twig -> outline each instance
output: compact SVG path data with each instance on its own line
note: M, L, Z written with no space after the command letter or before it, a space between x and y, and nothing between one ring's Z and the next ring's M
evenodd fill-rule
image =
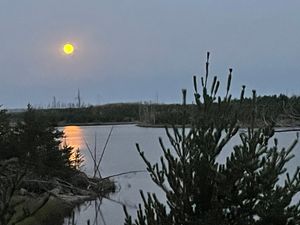
M104 216L99 206L99 212L104 225L106 225L106 220L105 222Z
M95 159L91 150L85 138L84 137L84 141L87 148L91 156L94 163L94 166L95 167L96 163L96 159ZM101 174L100 171L98 167L97 167L95 168L94 168L94 172L95 172L96 170L101 178ZM95 177L95 173L94 173L94 177Z
M289 132L291 132L300 131L300 128L289 128L291 129L288 128L286 129L277 130L273 131L276 133Z
M97 134L95 131L94 142L94 160L95 158L94 163L94 177L95 177L97 170L97 161L96 163L97 157ZM100 178L101 178L101 174L99 173Z
M132 173L136 173L147 172L146 170L134 170L136 171L132 171L124 172L108 176L101 179L102 180L108 179L114 177L128 174Z
M112 132L114 127L112 126L110 130L109 134L106 140L105 144L103 148L102 153L98 162L96 169L99 171L100 164L102 160L106 149L110 139ZM95 174L94 175L95 177Z

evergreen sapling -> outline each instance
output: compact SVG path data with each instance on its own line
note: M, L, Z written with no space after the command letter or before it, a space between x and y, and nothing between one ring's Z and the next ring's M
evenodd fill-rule
M151 164L137 143L137 149L145 163L152 180L165 193L167 201L162 203L154 194L141 192L143 207L140 203L137 213L137 217L134 222L124 206L126 218L125 225L214 225L218 224L225 225L285 225L300 224L300 202L292 205L292 199L300 190L300 178L299 167L291 177L286 171L286 163L293 157L292 151L298 141L298 137L288 148L279 148L277 140L274 136L274 123L258 128L256 124L256 92L253 91L251 110L250 114L251 124L245 132L239 132L238 109L231 104L231 97L230 90L232 74L232 68L229 72L225 97L218 96L220 83L217 77L213 77L210 89L208 88L209 72L209 54L208 52L205 77L201 77L201 92L198 91L198 79L194 76L195 104L195 112L192 117L191 124L188 130L185 123L181 128L166 129L171 148L167 148L160 137L159 141L163 154L159 163ZM224 164L218 163L218 157L230 140L238 134L240 143L235 145ZM240 104L243 104L245 87L243 85L240 98ZM183 89L183 105L186 105L186 91ZM278 183L280 176L286 176L283 184Z

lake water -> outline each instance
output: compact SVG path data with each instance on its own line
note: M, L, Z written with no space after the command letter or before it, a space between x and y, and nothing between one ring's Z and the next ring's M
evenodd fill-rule
M161 136L168 147L168 141L164 129L160 128L143 128L132 125L119 125L114 127L100 167L102 177L108 176L128 171L145 170L145 165L138 153L134 143L138 143L148 159L153 162L158 161L162 153L158 140ZM126 205L130 214L135 217L138 205L141 201L139 190L146 192L155 192L163 202L165 198L163 194L154 184L151 180L147 172L135 173L114 177L117 187L117 192L111 194L106 198L86 203L74 210L75 219L76 225L86 225L88 218L92 224L117 225L124 225L124 214L122 205ZM67 136L66 141L69 145L79 148L84 156L85 161L82 170L89 175L93 175L93 161L86 145L87 143L93 152L96 143L97 154L97 158L100 158L101 153L111 128L111 126L68 126L62 128ZM288 146L296 137L296 132L275 133L279 141L279 146ZM219 157L219 162L224 162L228 154L231 150L233 146L239 143L239 138L237 134L228 144L225 150ZM299 145L294 150L295 157L288 165L288 170L293 172L300 163ZM64 225L69 223L67 218Z

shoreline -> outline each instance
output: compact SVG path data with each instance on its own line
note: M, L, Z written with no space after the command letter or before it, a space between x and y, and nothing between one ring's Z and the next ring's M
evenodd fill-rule
M78 171L70 175L71 180L62 178L58 176L46 177L41 177L27 167L26 173L20 172L25 170L24 165L20 164L18 158L12 158L0 161L0 168L3 168L2 174L0 178L5 177L10 178L5 182L8 184L6 189L13 187L15 187L11 193L5 191L7 202L5 202L7 209L12 210L13 213L7 215L8 221L8 225L16 224L17 225L36 225L63 224L64 220L70 216L75 207L87 201L91 201L105 196L116 191L116 187L115 183L112 179L98 178L92 178L87 176L84 172ZM18 178L19 180L14 180Z
M171 128L174 126L170 124L155 124L141 123L136 121L134 122L97 122L77 123L58 123L58 127L71 126L115 126L130 125L134 125L138 127L145 128ZM300 124L286 124L282 125L279 125L274 127L276 133L285 132L291 132L300 131ZM182 126L180 125L173 125L177 128L179 128ZM246 128L248 127L244 126L239 129L248 129ZM186 125L186 129L190 127L190 125Z
M300 133L300 125L298 124L289 124L285 126L275 126L274 129L275 129L275 133L290 132L294 132L299 131ZM165 124L145 124L137 123L136 125L137 127L148 128L172 128L173 126L169 124L163 125ZM182 126L180 125L173 125L177 128L179 128ZM240 129L247 129L247 127L243 126L245 127L241 127ZM190 128L191 127L190 125L186 125L186 128Z
M68 123L60 122L56 125L59 127L70 126L106 126L123 125L135 125L139 123L137 122L91 122L75 123Z
M66 219L71 217L71 214L76 207L88 201L91 201L106 195L113 192L115 187L114 182L110 180L100 181L103 188L100 194L92 190L86 190L82 189L82 194L73 194L71 190L71 192L63 193L59 193L66 191L59 188L55 188L51 190L46 193L38 194L34 194L30 192L27 193L22 196L18 195L15 197L25 200L25 205L20 205L17 210L15 217L16 220L21 213L24 206L27 208L29 203L30 209L35 212L30 216L21 221L16 223L16 225L34 225L63 224Z

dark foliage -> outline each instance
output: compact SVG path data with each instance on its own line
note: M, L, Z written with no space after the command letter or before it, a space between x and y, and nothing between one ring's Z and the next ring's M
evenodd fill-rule
M0 159L4 157L8 157L12 156L10 146L10 139L12 135L12 130L10 127L10 119L9 115L6 110L0 110L0 149L1 153L0 155Z
M214 225L218 224L225 225L291 225L300 223L300 203L291 204L293 198L300 190L300 177L299 168L292 177L286 172L285 165L294 156L290 153L298 141L296 140L287 148L279 149L278 141L274 138L274 145L270 143L274 133L272 123L261 128L255 128L257 113L257 100L255 90L251 102L247 100L250 125L247 131L239 134L240 144L235 146L223 165L218 162L218 157L226 145L239 131L239 112L235 106L244 102L244 86L242 90L240 101L233 104L229 93L232 73L230 68L225 97L217 96L220 84L216 77L213 78L211 87L208 88L208 53L205 76L201 78L201 94L198 90L197 78L194 76L195 100L197 113L193 114L191 129L186 129L184 124L180 129L166 130L172 148L166 148L163 142L159 139L163 153L160 163L150 163L143 152L137 144L138 151L145 163L153 181L165 193L167 201L162 203L154 194L145 194L141 191L143 202L137 212L137 218L134 223L125 208L126 219L125 224L148 225ZM277 180L286 173L285 182L281 185ZM183 105L187 104L185 100L186 91L183 90Z
M150 102L142 102L140 103L120 103L97 106L91 106L84 108L65 108L43 109L37 110L39 114L45 117L49 121L63 125L67 124L82 123L95 123L118 122L138 122L144 125L168 125L175 124L179 125L185 122L190 124L194 117L193 113L202 114L204 111L199 111L194 104L188 104L184 106L179 104L161 104ZM265 96L257 96L256 109L257 107L256 120L256 126L260 126L260 127L274 123L278 126L293 126L300 125L300 97L298 96L287 97L286 95L280 94L281 95ZM238 109L238 117L240 125L244 126L249 126L251 123L251 117L248 112L251 110L252 99L245 97L244 102L241 106L238 99L232 99L231 103L234 110L226 113L229 116L236 116L232 113ZM9 118L14 122L22 120L25 113L12 113ZM219 110L215 101L211 106L211 111L213 112ZM185 110L185 117L183 117L183 113Z
M0 133L1 131L0 140L0 159L8 159L14 157L19 158L21 162L29 167L33 168L35 172L41 175L66 177L74 172L78 166L77 164L82 162L80 154L76 154L76 157L72 158L73 148L66 145L60 145L63 137L63 132L59 131L55 126L55 124L37 110L33 109L29 104L27 111L23 115L19 122L15 126L10 126L9 121L9 117L5 111L0 111Z

